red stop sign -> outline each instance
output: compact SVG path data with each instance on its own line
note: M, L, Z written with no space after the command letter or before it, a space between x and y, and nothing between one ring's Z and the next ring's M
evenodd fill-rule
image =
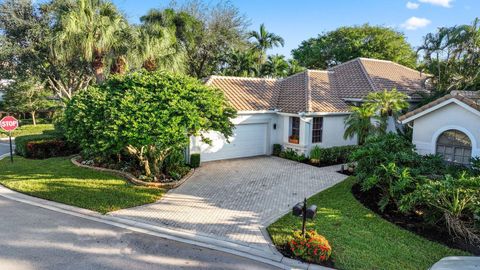
M7 132L15 130L17 127L18 129L18 120L11 116L7 116L0 120L0 128Z

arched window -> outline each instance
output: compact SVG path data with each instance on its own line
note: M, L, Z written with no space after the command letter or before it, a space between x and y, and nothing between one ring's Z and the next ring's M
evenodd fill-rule
M441 134L438 138L436 146L436 153L444 158L445 161L460 164L469 165L470 163L472 152L472 145L470 140L468 136L464 133L457 130L447 130Z

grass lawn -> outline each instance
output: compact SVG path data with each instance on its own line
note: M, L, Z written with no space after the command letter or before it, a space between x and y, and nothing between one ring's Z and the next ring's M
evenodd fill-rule
M133 185L126 181L116 176L110 174L77 167L71 163L70 158L54 158L42 160L32 160L16 156L12 165L9 159L4 159L0 161L0 184L17 191L37 197L66 204L88 209L103 213L136 206L154 202L160 198L164 193L164 189L142 187Z
M12 132L12 136L14 137L26 135L41 134L45 131L52 130L54 129L53 124L37 124L36 126L32 125L24 125ZM0 138L4 138L8 137L8 133L4 132L5 131L0 131Z
M318 212L314 223L308 223L307 229L314 228L328 239L333 249L333 258L335 262L335 267L341 269L427 269L437 261L446 256L459 255L471 255L462 251L452 249L440 244L432 242L394 225L383 219L365 207L355 199L350 191L355 179L351 177L343 182L310 198L307 203L318 205ZM285 244L293 229L301 229L301 219L288 214L267 228L275 244L280 245Z

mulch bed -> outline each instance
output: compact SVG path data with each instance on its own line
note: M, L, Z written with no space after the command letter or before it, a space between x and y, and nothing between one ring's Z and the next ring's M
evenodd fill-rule
M301 261L305 263L311 263L304 260L295 256L292 252L290 248L287 243L281 246L276 246L278 251L283 255L288 258L289 258ZM334 263L335 263L333 259L330 256L329 260L320 264L313 263L311 264L319 265L331 268L335 268Z
M378 189L372 189L365 192L361 191L361 188L359 184L355 184L352 188L352 192L354 196L359 202L386 220L394 224L421 236L432 241L440 243L452 248L463 250L471 253L475 255L480 255L480 247L471 244L461 238L452 239L452 237L445 228L428 223L420 216L413 213L405 214L398 212L394 205L388 205L385 210L381 212L377 203L380 199L380 193Z

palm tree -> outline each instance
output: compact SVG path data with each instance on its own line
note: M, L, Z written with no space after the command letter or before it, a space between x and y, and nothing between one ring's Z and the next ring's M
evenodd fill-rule
M182 19L179 14L175 14L173 10L167 9L163 11L153 9L141 18L142 25L138 29L139 38L136 47L136 52L142 62L142 67L150 71L158 69L168 70L174 72L185 72L186 51L184 42L182 44L183 35L175 24Z
M260 60L263 61L265 60L266 51L274 47L284 46L284 39L281 37L273 33L267 31L265 25L262 23L260 26L259 32L253 31L249 32L248 34L248 38L250 39L254 38L254 46L261 52L261 56Z
M109 54L111 49L117 41L117 34L127 23L124 17L118 11L113 3L102 0L78 0L60 19L61 30L58 35L58 39L60 42L60 50L62 53L75 55L80 52L85 60L90 62L98 84L104 80L105 64L105 57Z
M389 119L395 119L398 115L401 112L409 107L409 103L407 101L408 96L406 94L399 92L394 87L391 91L385 90L381 92L373 92L367 95L365 99L365 106L370 106L375 112L379 113L380 123L380 131L384 133L387 131L388 123Z
M286 61L284 56L276 54L277 55L272 55L268 56L267 60L262 67L262 74L263 76L274 77L285 77L288 75L289 71L289 63Z
M364 104L361 106L355 106L351 108L352 113L345 119L345 126L344 139L350 139L357 135L359 145L364 145L365 141L368 136L376 133L376 128L373 124L371 120L376 118L375 113L375 109L371 106L367 106Z
M257 63L258 55L258 51L248 50L244 51L238 50L234 50L226 56L225 62L225 66L223 69L222 74L230 76L252 77L258 75L259 71Z

